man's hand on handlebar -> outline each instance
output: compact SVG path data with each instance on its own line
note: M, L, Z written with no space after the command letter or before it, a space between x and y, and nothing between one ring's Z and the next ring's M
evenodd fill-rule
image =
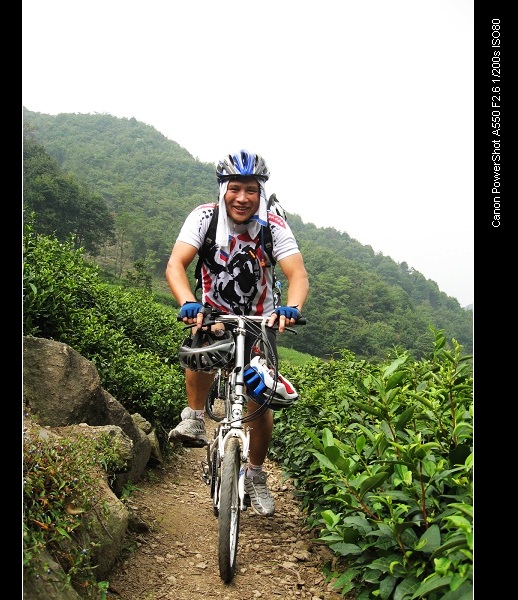
M287 327L295 324L297 320L301 317L301 313L296 306L279 306L272 314L268 322L268 326L272 327L277 321L278 325L278 329L281 334L285 329Z
M196 301L187 301L181 306L179 315L178 319L184 322L192 325L196 325L197 328L201 327L204 317L204 309L202 304Z
M177 317L177 320L186 323L188 328L197 328L208 327L212 330L220 325L222 329L225 326L218 323L218 314L225 316L225 313L218 313L218 311L208 305L204 306L200 303L196 301L188 301L183 304ZM277 329L281 333L291 326L299 324L305 324L306 322L297 306L280 306L270 316L267 321L267 326ZM266 317L257 316L252 318L262 319ZM209 315L209 320L204 323L204 319ZM245 320L248 317L244 316Z

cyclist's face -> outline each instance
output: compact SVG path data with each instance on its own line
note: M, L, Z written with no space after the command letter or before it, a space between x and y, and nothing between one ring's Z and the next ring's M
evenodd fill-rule
M228 215L237 223L242 223L250 219L257 211L259 207L260 197L260 190L258 182L254 177L240 179L230 180L224 198Z

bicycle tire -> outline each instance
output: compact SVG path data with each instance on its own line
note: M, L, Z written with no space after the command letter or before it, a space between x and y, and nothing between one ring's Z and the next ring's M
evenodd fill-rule
M236 568L240 518L240 511L238 487L241 452L238 438L229 438L226 444L225 453L222 463L220 495L220 505L218 519L219 538L218 543L219 571L221 579L227 583L233 579Z

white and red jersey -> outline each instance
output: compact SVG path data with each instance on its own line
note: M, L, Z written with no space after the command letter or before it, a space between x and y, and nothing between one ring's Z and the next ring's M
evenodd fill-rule
M230 221L231 226L229 252L224 252L216 244L209 251L201 269L202 283L202 297L201 301L229 313L248 315L269 315L274 311L273 286L273 268L269 266L269 260L261 241L261 233L255 238L250 237L247 224L234 224ZM216 204L210 203L198 206L188 215L176 240L192 245L199 251L204 241ZM283 218L273 213L267 212L273 241L273 257L277 262L300 251L290 227Z

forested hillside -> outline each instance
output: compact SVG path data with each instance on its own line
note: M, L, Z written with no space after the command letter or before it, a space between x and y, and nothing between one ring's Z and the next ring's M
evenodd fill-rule
M54 233L61 241L71 234L77 246L83 246L109 276L138 285L150 285L159 297L172 304L163 279L166 261L184 218L197 204L218 198L214 164L199 162L186 150L150 126L132 119L123 119L104 114L74 114L46 115L24 109L24 209L36 212L36 229L47 234ZM434 339L430 327L444 330L446 339L455 338L463 347L466 354L473 353L473 312L461 307L457 300L440 291L437 284L420 273L352 239L347 233L306 223L297 214L289 214L288 219L303 252L311 284L310 296L303 312L309 323L301 335L282 336L282 344L315 356L326 357L341 349L348 349L363 359L382 360L394 347L408 349L418 358L428 351Z

